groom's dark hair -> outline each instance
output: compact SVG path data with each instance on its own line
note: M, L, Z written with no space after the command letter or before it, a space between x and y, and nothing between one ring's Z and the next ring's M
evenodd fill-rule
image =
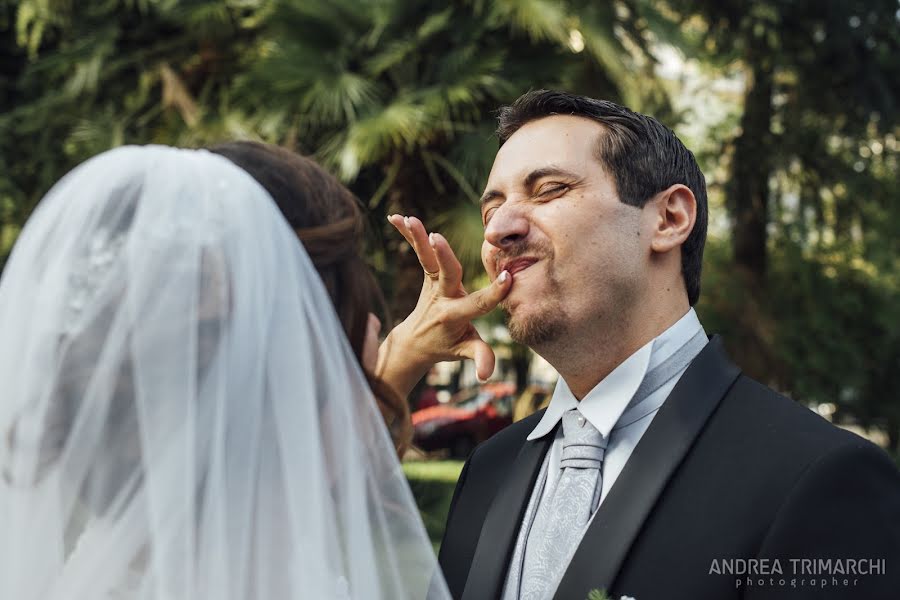
M697 203L696 220L693 229L681 248L682 272L690 305L694 305L699 298L703 249L706 238L708 211L705 179L693 155L671 130L654 119L609 101L595 99L559 91L539 90L524 93L513 104L500 109L497 133L501 146L520 128L529 122L552 115L569 115L587 118L600 123L607 133L600 136L596 149L597 157L614 179L620 199L626 204L641 208L656 194L675 184L683 184L693 192Z

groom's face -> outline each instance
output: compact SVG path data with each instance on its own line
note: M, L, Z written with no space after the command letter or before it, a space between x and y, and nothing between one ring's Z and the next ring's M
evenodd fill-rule
M607 133L601 124L582 117L551 116L527 123L512 135L498 152L482 200L482 219L485 227L482 260L492 281L506 268L513 275L513 287L502 305L507 312L510 332L515 340L534 347L560 340L563 336L586 335L604 320L623 318L638 299L649 261L649 235L641 235L649 220L642 218L642 210L620 202L613 178L597 157L598 140Z

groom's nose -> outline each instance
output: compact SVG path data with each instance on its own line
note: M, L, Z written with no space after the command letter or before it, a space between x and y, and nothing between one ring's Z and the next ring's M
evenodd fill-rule
M524 240L528 236L530 225L526 211L521 206L507 202L496 210L485 227L482 249L482 261L491 281L499 275L496 258Z
M508 201L496 209L485 227L484 236L485 241L498 250L505 250L511 246L521 242L528 234L530 226L525 208L521 204Z

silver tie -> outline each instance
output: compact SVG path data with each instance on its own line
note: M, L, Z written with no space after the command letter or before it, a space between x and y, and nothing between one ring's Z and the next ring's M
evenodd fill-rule
M571 409L562 416L563 438L562 457L560 463L561 473L554 490L541 502L534 519L525 550L519 600L544 600L553 594L599 502L602 487L601 468L608 440L603 437L577 409Z

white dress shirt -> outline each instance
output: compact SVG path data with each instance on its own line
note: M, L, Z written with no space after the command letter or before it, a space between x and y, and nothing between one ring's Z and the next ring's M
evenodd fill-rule
M559 378L547 410L538 424L526 439L530 441L548 435L557 425L566 411L577 407L584 417L605 437L609 437L602 468L602 487L600 499L601 504L623 469L637 443L687 367L680 371L665 384L648 396L641 404L645 407L627 423L620 423L620 418L649 370L662 363L703 329L692 307L682 318L629 357L594 387L580 402L576 400L563 378ZM542 468L547 470L547 477L541 501L552 491L559 476L563 436L560 426Z

